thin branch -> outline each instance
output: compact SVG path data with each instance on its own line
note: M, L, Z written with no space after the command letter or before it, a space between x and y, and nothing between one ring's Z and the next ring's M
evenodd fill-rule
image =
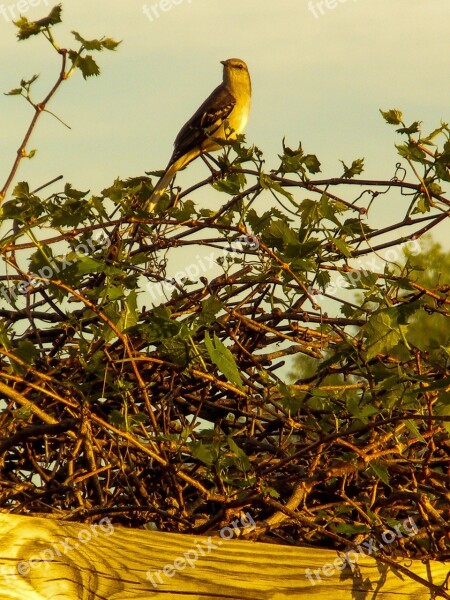
M35 105L35 112L27 131L19 148L17 151L17 155L13 165L4 185L0 193L0 204L4 199L11 184L14 179L19 167L21 161L26 155L26 147L40 116L45 110L47 104L56 92L62 83L66 78L65 70L67 58L67 50L60 48L59 53L62 57L60 73L55 83L43 101Z

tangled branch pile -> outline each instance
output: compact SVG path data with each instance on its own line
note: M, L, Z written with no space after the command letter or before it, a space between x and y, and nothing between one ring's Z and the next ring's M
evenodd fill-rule
M399 147L405 165L412 166L419 183L407 183L400 164L392 181L361 180L362 161L357 160L335 179L310 179L319 172L319 161L299 148L283 148L280 166L269 174L263 171L262 152L239 141L224 145L220 174L204 180L213 204L221 192L230 198L218 211L199 209L191 199L193 190L178 193L175 207L167 195L152 216L139 210L153 190L148 177L119 181L95 197L69 186L45 198L20 182L4 204L2 218L9 228L1 239L3 307L0 325L0 508L23 514L47 514L71 520L88 520L107 513L115 522L136 527L152 521L160 530L203 533L216 531L246 510L258 525L252 536L293 544L313 544L344 548L412 519L418 535L402 535L384 551L400 546L407 555L445 557L448 553L449 491L449 341L417 343L417 329L438 318L448 333L449 284L438 280L431 288L420 284L415 264L422 236L448 219L450 203L439 183L449 182L450 144L446 125L427 137L418 135L418 123L406 128L398 111L388 111L386 121L400 125L407 142ZM404 207L402 217L379 229L369 227L369 216L394 204ZM431 146L438 134L446 139L442 149ZM388 261L379 257L387 248L392 252ZM295 369L295 383L289 383L288 371Z

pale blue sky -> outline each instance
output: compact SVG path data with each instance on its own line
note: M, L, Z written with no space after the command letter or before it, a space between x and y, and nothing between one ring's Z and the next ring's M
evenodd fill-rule
M63 23L55 28L55 35L62 45L73 44L70 30L75 29L87 38L107 35L124 41L117 52L96 54L103 75L84 81L79 73L63 85L49 108L72 127L70 131L45 114L28 147L39 149L35 158L22 164L17 180L29 180L33 188L59 174L79 189L91 189L94 193L111 184L114 178L143 174L147 170L163 168L171 153L173 140L179 129L221 79L221 60L235 56L248 62L253 84L253 109L247 131L248 142L259 146L266 155L267 170L276 166L283 136L291 147L301 140L307 152L319 155L325 176L341 173L340 159L366 158L366 177L391 178L397 158L394 143L399 141L392 128L385 124L377 109L401 108L407 121L422 120L427 131L450 119L449 84L450 74L448 32L450 0L275 0L147 0L63 0ZM56 77L59 66L58 58L44 39L36 38L17 43L14 28L4 17L19 7L30 20L43 17L55 3L44 0L5 0L0 20L1 91L9 91L22 78L41 73L37 88L43 94ZM19 99L0 95L0 182L5 178L32 114L29 106ZM181 174L178 181L185 184L206 175L205 167L199 160ZM377 216L380 225L392 219L394 210L403 215L405 206L388 207ZM152 20L142 12L144 4L151 10ZM212 200L219 206L224 196L216 194ZM444 224L437 239L447 239Z

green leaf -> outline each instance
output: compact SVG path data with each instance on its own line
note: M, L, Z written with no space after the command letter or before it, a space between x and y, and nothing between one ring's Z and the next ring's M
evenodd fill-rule
M109 414L108 418L110 423L123 430L128 431L132 431L138 426L143 423L145 424L149 422L149 417L144 413L137 413L135 414L127 413L124 415L120 412L114 408Z
M38 74L34 74L29 80L26 80L22 79L20 83L21 87L28 90L34 82L38 79L39 75Z
M190 345L184 339L172 338L163 340L160 345L160 349L162 357L167 357L172 362L182 368L186 368L188 366L191 359L191 352Z
M417 204L412 213L412 214L416 214L418 213L423 214L429 212L430 212L430 203L428 199L425 195L420 195Z
M357 534L366 533L370 532L370 527L363 525L352 525L345 523L339 523L332 527L333 531L340 534L345 534L351 536Z
M36 21L36 23L43 27L46 27L60 23L62 21L61 16L62 10L62 6L63 5L59 4L52 8L48 16Z
M320 168L321 164L316 155L309 154L304 157L304 158L303 162L309 173L314 174L318 173L322 170Z
M100 70L97 64L94 60L90 54L84 57L78 56L77 61L77 66L81 71L84 79L93 76L97 76L100 74Z
M278 392L282 395L281 403L291 414L295 414L301 407L307 395L306 392L297 390L294 385L288 385L284 383L279 383L277 387Z
M208 466L212 466L214 463L214 456L209 446L200 441L195 441L186 445L190 448L192 456L203 463Z
M56 24L61 22L61 17L62 7L60 3L52 9L48 16L36 21L29 21L24 17L20 17L18 20L14 21L14 25L20 29L17 35L19 40L24 40L30 37L38 34Z
M412 161L419 162L423 164L427 163L426 155L425 152L416 145L411 143L400 145L396 145L399 155L403 157Z
M41 29L36 23L28 21L25 17L21 17L21 18L13 22L19 29L19 31L17 34L18 39L22 41L23 40L27 39L32 36L37 35L41 32Z
M316 222L322 218L320 203L314 200L307 198L300 202L299 211L301 215L302 221L302 226L306 227L312 225Z
M124 290L121 286L117 286L110 284L108 284L102 291L102 297L108 299L108 300L113 301L121 299L124 297Z
M373 231L373 229L359 219L350 218L345 220L341 230L342 235L353 237L357 236L359 237L363 233L367 234Z
M0 322L0 346L7 350L11 350L13 346L9 335L8 334L8 330L5 326L3 322ZM3 287L3 290L6 294L6 288Z
M241 465L243 471L248 472L251 467L250 462L247 456L243 450L238 446L231 436L227 436L227 441L230 449L238 458Z
M439 394L439 399L437 403L434 408L434 413L439 416L450 416L450 392L443 392ZM443 421L442 424L446 430L448 435L450 436L450 421Z
M171 313L166 307L163 306L154 308L151 320L143 326L139 326L138 330L145 333L146 341L153 342L160 341L173 338L180 332L181 324L175 320L171 318Z
M29 269L29 273L41 276L47 278L52 278L56 270L54 261L53 260L53 254L51 248L47 247L43 248L39 248L32 254L30 258Z
M56 227L63 226L68 226L75 227L85 219L91 217L90 207L88 203L77 198L67 197L64 203L56 205L51 209L51 225ZM73 195L77 195L75 190Z
M364 331L366 336L367 352L367 360L370 360L379 354L387 353L401 341L401 333L396 329L392 319L388 312L383 310L371 316L368 322L364 327Z
M438 381L430 381L426 388L426 391L443 390L450 388L450 377L445 377L445 378L437 380ZM442 400L441 395L439 395L439 399Z
M409 135L416 133L420 131L420 127L421 123L422 122L416 121L410 126L408 127L403 127L396 130L396 132Z
M32 342L28 340L22 340L18 345L14 352L15 356L22 360L29 365L33 364L34 360L39 353L38 351Z
M284 154L280 157L282 161L278 172L285 173L300 173L305 175L307 171L312 174L320 172L320 162L315 155L310 154L305 155L303 151L301 142L300 141L297 149L292 149L286 146L283 138L283 150Z
M74 189L70 183L65 184L64 192L67 197L74 199L80 199L86 196L89 192L89 190L85 192L84 192Z
M213 183L212 187L218 191L226 193L230 195L238 194L241 188L245 182L245 176L243 179L242 174L237 173L233 173L229 175L224 179L221 179Z
M232 384L233 383L238 389L242 390L243 388L242 380L236 363L232 354L228 348L227 349L215 333L212 341L209 334L206 331L204 340L209 355L212 361Z
M216 316L222 309L224 305L216 296L211 296L202 302L202 309L200 314L197 320L200 326L207 326L211 324L216 321Z
M433 194L439 195L443 193L443 188L438 184L434 182L431 182L425 181L425 183L430 193Z
M177 221L182 222L190 219L195 213L195 206L192 200L187 200L176 208L172 208L174 216Z
M103 308L103 313L108 317L109 321L113 324L120 330L119 323L121 318L121 314L119 308L119 302L112 302ZM108 323L103 323L102 330L102 336L105 341L111 341L117 337L116 331L111 328Z
M9 96L17 95L21 95L23 90L21 89L23 88L15 88L4 94L5 95L11 95Z
M402 123L402 119L403 117L402 112L396 109L392 109L388 111L382 111L380 108L380 112L388 124L397 125L401 124Z
M121 319L119 323L119 329L122 331L127 331L138 323L137 300L137 294L136 290L131 290L124 302L124 309L122 313Z
M432 131L428 136L420 138L420 143L428 145L435 146L436 144L432 141L435 137L444 132L448 130L447 129L445 123L444 125Z
M95 39L91 40L87 40L82 37L78 32L74 31L70 32L74 35L75 39L81 43L84 47L85 49L90 51L94 50L101 51L102 49L102 45L100 40Z
M351 395L346 401L346 406L348 410L352 415L360 420L365 424L367 423L370 417L379 413L379 409L371 404L361 404L360 399L355 395Z
M383 309L373 314L364 328L367 341L367 356L368 360L375 357L379 353L389 353L399 342L403 341L404 345L409 349L408 343L406 339L406 335L408 328L408 319L421 307L420 302L412 302L410 303L404 303L394 307Z
M331 280L331 276L329 272L327 271L321 271L316 274L316 283L321 290L324 292L329 285Z
M357 175L361 174L364 169L364 158L360 159L357 159L353 161L351 166L349 168L341 159L341 162L344 168L344 172L341 178L346 178L350 179Z
M262 238L265 243L271 247L275 247L281 249L289 244L294 245L299 244L298 234L292 229L289 226L285 221L277 220L271 222L269 226L263 232Z
M76 31L72 31L72 33L77 41L78 41L82 44L83 48L89 51L101 51L104 49L106 49L114 52L121 42L118 42L111 38L104 38L98 39L88 40L84 38Z
M272 219L272 217L282 216L277 209L268 210L261 215L258 215L254 209L250 209L247 214L247 220L252 230L256 234L260 233L269 226Z
M419 430L416 424L413 420L407 419L404 422L406 426L412 435L418 439L421 443L427 444L426 440L424 439Z
M279 182L275 181L269 176L261 172L259 180L260 184L263 189L271 189L281 194L293 202L293 195L282 187L282 186Z
M435 163L435 171L438 178L444 181L446 181L450 182L450 169L448 165L449 164L441 164L440 159L437 159Z
M298 148L294 150L289 147L285 145L285 141L283 138L283 150L284 154L280 156L282 162L280 166L279 171L283 173L296 173L301 169L303 172L302 165L304 155L301 142L299 142Z
M286 249L284 253L284 257L291 259L299 259L306 258L312 256L314 260L317 256L318 249L320 248L320 241L311 238L308 242L301 243L297 241L294 243L289 243L286 245ZM304 270L311 270L315 267L315 262L311 263L308 261L308 267ZM312 263L312 268L310 266Z
M104 262L95 259L83 254L79 254L73 253L75 257L76 263L76 271L78 276L82 276L87 274L96 273L104 271L105 266ZM72 258L72 253L68 256Z
M106 49L111 51L115 51L116 49L121 43L120 41L118 42L111 38L102 38L101 41L102 46Z
M374 474L384 483L389 486L390 479L389 472L385 465L381 463L376 461L369 462L369 470L373 471Z
M15 185L13 192L13 194L16 198L23 199L29 199L31 196L28 183L26 182L20 182Z
M319 208L319 212L323 218L327 219L334 223L342 230L342 225L336 215L344 212L348 209L345 205L337 201L330 199L325 193L320 197Z
M417 311L421 309L422 305L419 299L418 301L408 302L404 302L399 304L392 308L388 309L390 313L394 323L402 325L407 325L411 316L413 316Z
M336 239L333 239L333 244L338 250L342 255L348 258L352 257L352 252L351 247L347 245L344 241L344 240L338 238L334 238Z
M374 273L367 271L357 269L352 271L342 273L342 276L347 280L348 284L347 289L364 289L369 290L373 289L376 284L378 280L378 276Z

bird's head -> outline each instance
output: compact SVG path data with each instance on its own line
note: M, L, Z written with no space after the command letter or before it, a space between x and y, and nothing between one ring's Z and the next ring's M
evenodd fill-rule
M250 86L250 78L248 70L246 63L242 60L238 58L231 58L220 62L224 67L224 82L227 84L245 84Z

